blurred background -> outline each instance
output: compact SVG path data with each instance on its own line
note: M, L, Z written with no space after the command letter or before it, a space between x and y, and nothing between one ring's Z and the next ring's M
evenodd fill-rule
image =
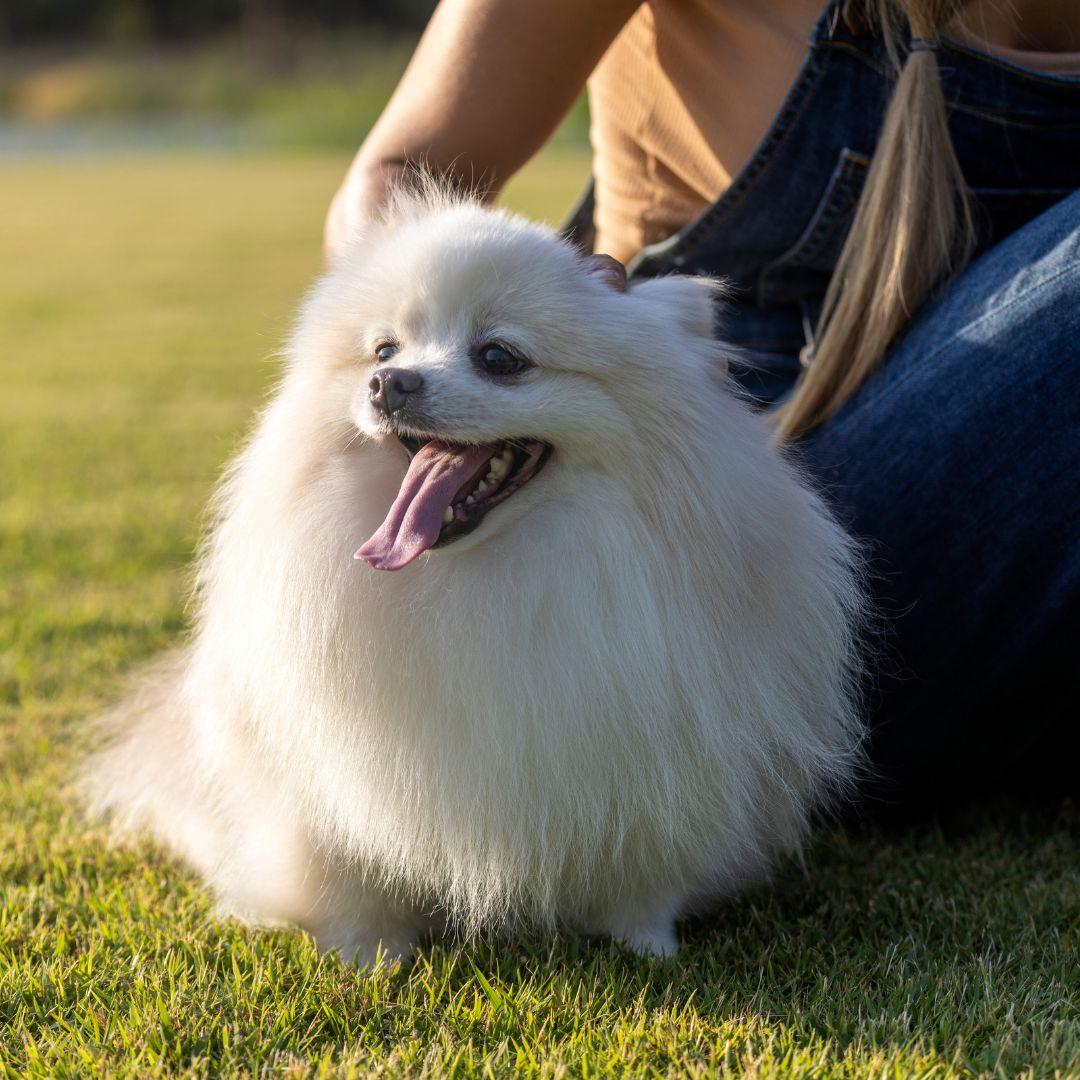
M0 8L0 153L136 147L270 148L294 151L353 147L377 116L403 68L434 3L429 0L189 0L7 0ZM580 145L586 137L587 119L582 102L555 141Z

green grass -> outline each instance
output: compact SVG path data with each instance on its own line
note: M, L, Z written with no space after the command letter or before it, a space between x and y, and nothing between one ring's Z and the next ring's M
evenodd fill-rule
M89 717L115 692L123 673L182 634L186 572L200 511L217 473L274 376L273 354L304 286L317 269L319 220L345 160L177 157L19 165L0 172L0 512L0 1066L8 1076L179 1075L750 1075L762 1077L1080 1076L1077 970L1080 847L1075 822L1063 813L1001 807L941 826L829 832L809 852L807 870L789 868L776 889L740 899L685 930L688 942L678 961L666 966L639 961L608 944L577 941L441 944L423 949L411 971L359 974L332 958L320 958L304 935L214 922L210 903L191 876L152 851L114 850L73 811L69 781ZM558 218L581 180L582 160L553 157L522 178L510 198L534 214Z

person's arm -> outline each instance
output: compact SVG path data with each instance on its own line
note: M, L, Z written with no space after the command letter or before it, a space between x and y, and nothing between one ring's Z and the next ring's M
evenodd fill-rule
M483 183L491 196L544 144L575 101L597 61L642 0L467 0L441 0L390 102L362 145L332 203L325 226L325 247L330 254L354 227L377 209L407 164L421 162L436 173L463 184Z

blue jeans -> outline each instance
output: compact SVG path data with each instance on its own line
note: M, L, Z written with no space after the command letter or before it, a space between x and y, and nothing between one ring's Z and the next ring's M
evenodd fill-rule
M936 803L1024 782L1047 783L1055 772L1075 781L1080 667L1080 193L1080 79L1030 71L955 42L946 42L938 54L953 143L976 208L980 236L976 260L920 313L876 373L830 421L803 439L797 449L843 521L867 544L871 589L886 626L875 642L867 702L870 756L878 778L866 786L866 807ZM766 409L791 390L867 172L892 84L882 42L864 27L845 21L845 4L832 0L813 31L804 63L769 131L721 199L675 235L646 249L629 265L632 279L678 271L726 277L734 292L718 316L718 336L739 346L743 359L733 372L745 391ZM566 231L589 243L590 205L586 197Z
M871 757L880 777L866 792L882 805L936 802L993 790L1075 782L1080 711L1080 191L994 246L955 280L892 350L882 368L824 425L801 440L800 453L845 523L869 545L872 590L886 623L870 690Z

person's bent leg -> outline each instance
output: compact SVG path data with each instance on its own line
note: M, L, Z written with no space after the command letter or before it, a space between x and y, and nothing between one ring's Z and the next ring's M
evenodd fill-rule
M878 371L829 422L800 441L801 455L845 523L868 543L872 591L888 624L870 693L870 754L881 780L867 789L874 805L940 803L970 794L1075 775L1080 673L1080 200L1078 192L1018 231L973 263L917 321Z

